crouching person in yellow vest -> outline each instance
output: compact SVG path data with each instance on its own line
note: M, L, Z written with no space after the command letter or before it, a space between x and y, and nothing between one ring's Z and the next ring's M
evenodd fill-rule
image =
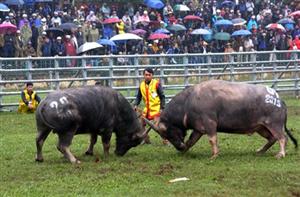
M40 98L34 90L33 92L33 83L29 82L26 84L26 88L21 92L21 98L19 102L18 112L23 113L31 113L35 112L36 109L41 100Z
M153 75L154 73L152 69L151 68L147 68L143 71L144 79L140 85L134 104L135 109L137 109L137 107L140 103L142 98L145 105L145 107L143 111L143 116L149 120L154 120L155 122L158 121L160 114L161 110L163 110L165 105L165 96L163 90L163 89L158 79L153 79ZM150 145L150 139L148 135L145 139L145 143ZM165 139L162 143L166 144L169 142Z

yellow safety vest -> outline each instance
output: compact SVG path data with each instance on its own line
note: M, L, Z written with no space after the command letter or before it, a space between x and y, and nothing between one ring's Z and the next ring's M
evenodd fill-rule
M153 78L149 84L144 83L146 82L144 80L140 85L140 89L144 103L145 103L145 107L143 111L143 116L151 120L152 119L155 117L160 115L160 99L157 93L157 89L159 84L159 80L154 79Z
M32 102L33 109L31 110L29 110L28 106L24 103L22 99L20 99L19 104L18 112L24 113L27 112L34 112L38 105L38 103L35 97L36 96L36 92L34 90L31 96L30 96L26 88L24 91L23 91L25 95L25 99L30 102Z

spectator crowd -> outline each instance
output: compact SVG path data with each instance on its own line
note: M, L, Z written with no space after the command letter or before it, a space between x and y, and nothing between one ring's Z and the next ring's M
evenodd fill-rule
M126 2L128 3L85 3L74 6L67 4L63 5L52 3L40 3L29 9L24 9L15 6L10 8L10 12L2 12L2 19L0 27L0 57L25 57L70 56L78 55L76 51L83 44L87 42L96 42L100 39L109 39L117 34L136 33L144 39L117 43L116 46L106 46L102 54L158 54L201 53L279 50L291 50L300 49L300 13L297 8L296 1L267 0L170 0L164 2L164 6L160 9L155 9L142 4ZM232 36L228 38L220 33L231 33L242 29L250 31L251 35ZM169 36L153 39L148 37L155 32L160 32ZM239 23L215 25L218 21L223 20L234 21L236 19ZM197 29L205 29L210 33L201 35L191 33ZM276 27L267 29L268 24L279 24L279 21L284 21L280 24L285 28ZM176 26L180 29L170 29L171 26ZM9 24L17 28L10 28ZM216 36L219 32L220 37Z

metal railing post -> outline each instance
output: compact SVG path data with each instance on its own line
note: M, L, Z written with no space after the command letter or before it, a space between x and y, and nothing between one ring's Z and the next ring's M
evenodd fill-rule
M184 85L186 88L189 84L189 80L188 73L189 75L188 66L188 54L185 54L185 56L183 58L184 74Z
M165 85L164 70L164 66L163 68L164 62L164 57L160 57L159 59L160 73L160 82L163 87Z
M109 57L109 78L110 76L109 82L109 86L113 88L113 57L111 54Z
M87 76L87 72L86 67L87 63L85 58L82 58L82 67L83 67L82 71L82 75L84 80L83 79L82 83L83 86L87 85L87 79L86 81Z
M32 67L32 61L31 57L28 57L28 60L26 62L26 66L27 70L26 74L27 80L32 80L32 71L31 73Z
M59 70L59 63L58 59L55 59L54 62L55 71L54 72L55 75L54 76L56 81L55 82L55 89L58 90L59 90L60 83L59 82L59 77L60 79L58 68Z

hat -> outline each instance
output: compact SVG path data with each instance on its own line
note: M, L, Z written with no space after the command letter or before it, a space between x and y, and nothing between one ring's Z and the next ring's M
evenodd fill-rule
M46 35L48 34L44 31L43 30L42 35Z
M72 37L69 35L64 36L68 39L70 39Z
M15 15L11 12L10 11L9 16L13 16Z
M23 14L22 17L25 18L27 17L27 14Z
M79 24L78 27L79 28L81 28L83 26Z
M67 12L63 12L63 15L67 15Z
M17 30L16 33L21 33L20 30Z
M59 36L58 35L57 40L61 40L63 38Z
M80 18L80 21L84 21L85 19L84 18Z
M203 40L203 45L208 45L208 43L204 41Z
M42 22L46 22L46 18L42 18L41 21Z
M255 19L255 15L252 15L251 18L254 19Z
M75 18L74 20L73 18L73 22L76 22L79 21Z
M35 13L33 13L32 16L37 16L37 14Z
M149 13L146 11L146 10L142 13L146 15Z
M58 12L56 11L55 10L54 15L58 15Z
M219 13L222 11L219 9L217 9L216 12Z
M159 43L159 40L154 40L154 43Z

